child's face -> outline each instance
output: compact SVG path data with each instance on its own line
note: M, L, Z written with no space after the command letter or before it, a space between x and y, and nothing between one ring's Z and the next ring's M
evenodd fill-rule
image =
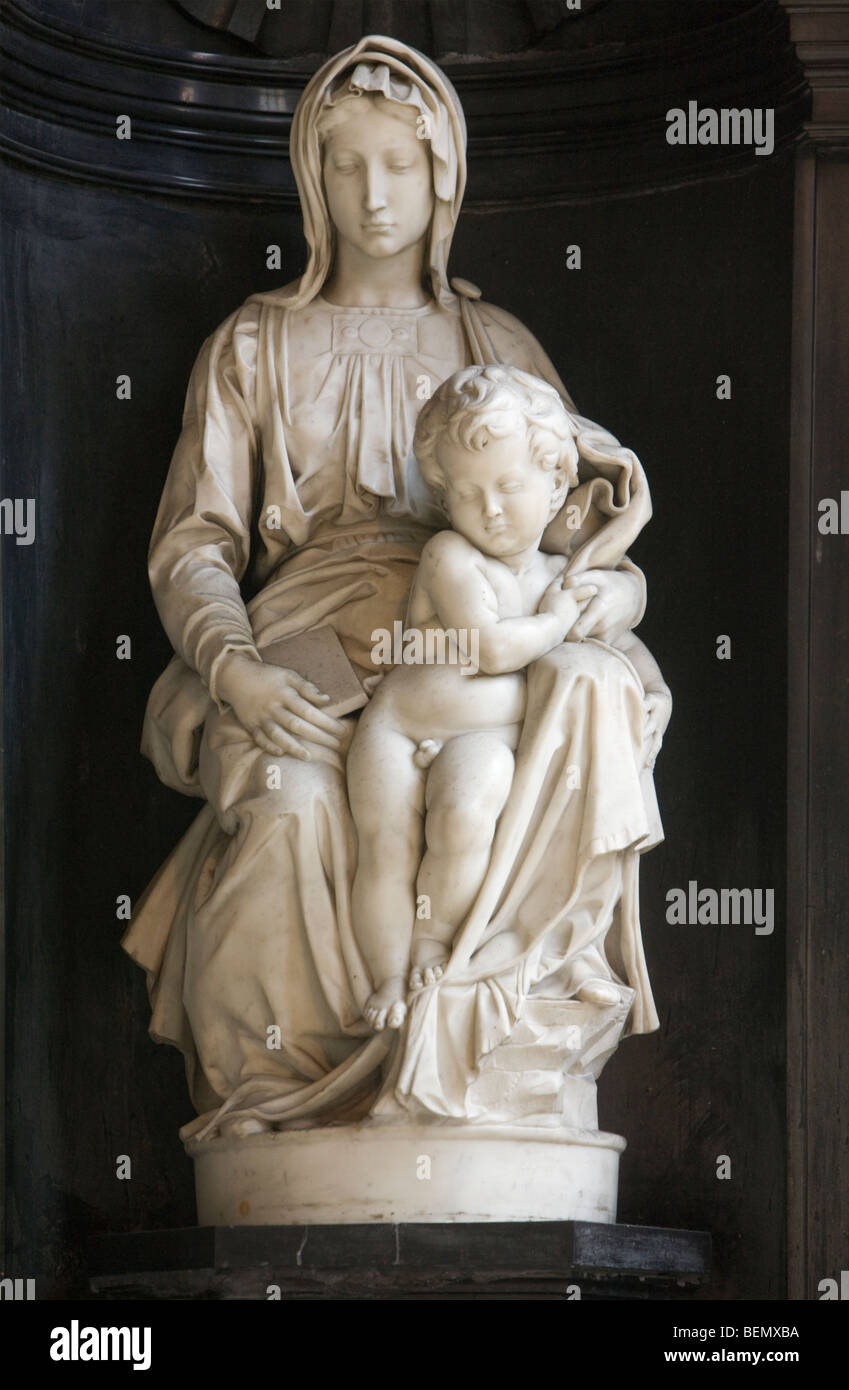
M447 482L445 498L453 528L484 553L497 558L506 558L538 545L541 535L562 501L563 475L561 470L544 470L530 458L526 441L521 435L491 440L482 451L470 451L446 439L439 443L437 454Z

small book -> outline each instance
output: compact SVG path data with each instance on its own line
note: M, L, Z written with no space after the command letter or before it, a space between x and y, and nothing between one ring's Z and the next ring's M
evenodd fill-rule
M278 639L259 650L264 662L294 670L331 697L329 704L319 706L329 715L339 718L368 704L368 697L334 629L327 624L306 632Z

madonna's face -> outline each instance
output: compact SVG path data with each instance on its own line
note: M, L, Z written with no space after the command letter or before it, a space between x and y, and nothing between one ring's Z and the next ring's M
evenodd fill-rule
M429 227L434 201L429 141L417 138L415 124L383 113L371 101L363 101L362 109L351 114L329 134L323 153L323 176L330 215L340 240L347 242L368 257L383 259L396 255L421 241Z

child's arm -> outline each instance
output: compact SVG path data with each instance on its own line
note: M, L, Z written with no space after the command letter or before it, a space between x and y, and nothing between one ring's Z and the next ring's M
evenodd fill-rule
M495 593L481 566L479 552L457 533L445 530L426 542L420 561L418 581L430 598L440 623L445 628L478 632L479 669L486 674L497 675L520 670L561 643L580 612L584 596L580 590L559 591L545 602L546 610L530 616L500 618Z

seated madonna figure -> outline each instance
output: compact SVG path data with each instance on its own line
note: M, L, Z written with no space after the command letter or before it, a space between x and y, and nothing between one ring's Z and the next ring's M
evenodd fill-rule
M189 384L182 431L164 488L150 549L150 578L158 610L176 654L150 696L142 745L164 783L207 803L140 901L123 945L148 972L153 1036L181 1047L198 1119L184 1128L183 1136L243 1135L310 1119L319 1123L366 1116L401 1060L396 1095L430 1114L464 1113L463 1078L449 1069L434 1090L441 1004L427 988L410 1015L410 1035L373 1031L363 1012L376 985L352 927L351 897L358 847L346 793L345 758L354 720L329 717L321 691L296 673L264 662L263 650L278 639L329 624L368 690L383 673L372 661L372 633L402 619L422 546L447 520L415 462L411 441L423 399L453 372L476 363L510 363L552 384L570 410L573 404L545 352L524 326L467 282L447 279L448 254L465 187L465 124L456 93L436 65L398 41L369 36L322 67L309 82L293 118L290 148L310 254L305 272L283 289L250 297L203 345ZM651 512L639 460L602 429L577 415L578 487L547 529L542 548L563 555L596 591L571 629L581 662L535 666L528 693L527 748L521 743L489 870L438 991L462 993L455 1038L484 1010L481 983L495 975L502 1035L534 979L582 956L594 976L611 974L597 947L615 914L620 978L636 992L628 1026L642 1032L657 1026L641 956L634 890L636 853L657 838L638 785L646 708L639 679L606 648L642 616L645 585L625 553ZM561 817L557 801L573 716L582 722L587 786ZM583 945L574 950L575 919L563 911L580 881ZM619 792L606 791L619 764L630 769ZM554 879L539 870L550 852L560 856ZM523 890L529 890L515 913L509 896Z

